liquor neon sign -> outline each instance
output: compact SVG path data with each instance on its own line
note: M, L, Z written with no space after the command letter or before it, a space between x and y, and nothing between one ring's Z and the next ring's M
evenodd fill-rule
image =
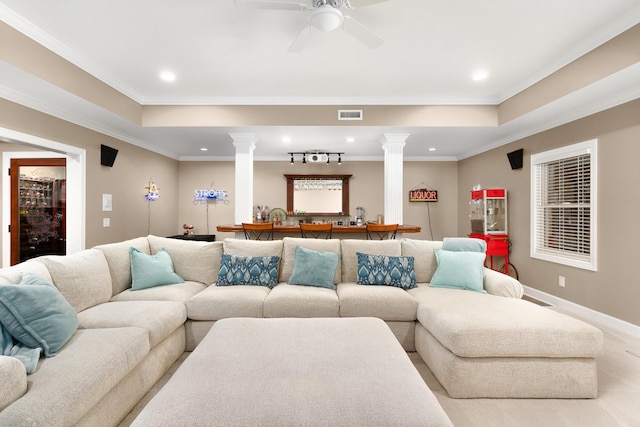
M418 189L409 191L409 202L438 202L437 192L436 190L422 189Z

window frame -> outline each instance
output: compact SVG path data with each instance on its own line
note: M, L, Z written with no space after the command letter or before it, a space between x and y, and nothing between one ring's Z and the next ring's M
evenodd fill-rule
M530 255L533 258L593 271L597 271L597 187L597 139L586 141L531 155L531 206ZM544 166L552 162L572 159L589 154L589 200L588 205L589 211L587 215L589 222L589 246L588 253L568 250L566 248L554 249L544 245L545 238L538 239L539 235L544 237L544 233L541 229L546 225L542 202L542 193L538 191L539 176ZM574 206L570 203L562 202L563 208ZM579 209L585 204L575 203L575 207Z

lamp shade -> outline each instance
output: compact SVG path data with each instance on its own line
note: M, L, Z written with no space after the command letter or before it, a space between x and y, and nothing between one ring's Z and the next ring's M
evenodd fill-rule
M325 4L313 10L310 16L310 23L319 30L327 32L332 31L340 27L343 21L343 15L339 10L327 4Z

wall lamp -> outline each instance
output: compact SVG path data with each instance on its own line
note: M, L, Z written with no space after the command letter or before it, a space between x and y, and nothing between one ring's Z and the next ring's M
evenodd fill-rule
M301 157L302 164L307 164L307 159L311 163L323 163L330 164L331 160L331 156L337 156L337 161L338 165L342 164L342 156L345 152L334 152L312 151L306 151L304 152L288 152L290 159L290 164L294 165L296 156Z

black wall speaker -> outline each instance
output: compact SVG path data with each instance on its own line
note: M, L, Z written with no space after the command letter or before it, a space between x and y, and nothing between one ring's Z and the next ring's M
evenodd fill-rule
M115 161L118 151L118 150L111 147L105 145L101 145L101 165L105 166L112 167Z
M514 151L507 154L510 164L512 170L521 169L523 166L523 149L519 149Z

